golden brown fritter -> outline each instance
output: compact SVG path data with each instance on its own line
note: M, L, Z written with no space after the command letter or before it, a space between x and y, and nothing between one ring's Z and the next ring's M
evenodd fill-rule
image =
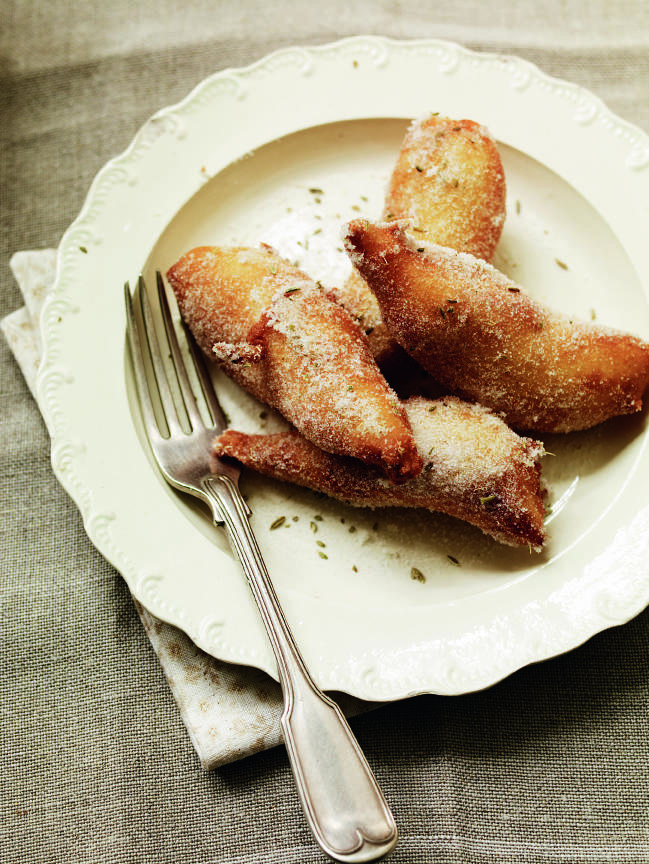
M552 432L566 432L590 427L613 416L641 410L643 393L649 381L649 344L633 336L585 322L572 321L532 299L524 290L487 263L468 254L432 244L422 247L414 244L401 223L372 224L363 219L348 223L345 245L351 259L376 296L386 326L400 345L443 385L464 398L474 400L502 414L508 423L518 429Z
M198 344L206 355L211 357L213 345L219 341L237 342L245 339L251 327L256 324L276 293L284 287L289 279L311 281L306 274L279 256L270 246L262 244L259 248L204 246L194 248L182 257L167 272L167 278L174 291L182 317L189 325Z
M349 315L307 276L270 251L202 247L187 254L167 274L178 299L181 314L204 352L220 362L225 371L258 399L274 407L317 446L335 453L350 455L378 468L394 482L402 482L418 474L423 467L403 407L381 374L369 350L366 339Z
M473 524L502 543L542 548L545 538L543 523L544 509L540 489L540 468L538 461L543 454L543 446L534 440L517 436L497 416L480 406L468 404L453 396L433 401L417 397L404 402L425 470L417 477L398 487L388 483L374 470L353 459L333 455L320 450L294 430L272 435L249 435L229 429L215 440L215 455L232 457L258 472L319 491L356 506L367 507L419 507L451 515Z
M410 219L414 237L465 252L488 261L492 258L504 225L506 188L504 170L496 144L486 128L473 121L465 119L457 120L432 115L412 124L405 137L389 184L383 216L386 221Z
M434 242L490 261L501 235L506 213L506 188L504 170L497 147L488 130L472 121L430 115L424 119L413 122L406 133L388 186L383 215L384 220L409 219L414 242ZM358 272L354 270L344 284L336 290L337 299L359 322L367 334L373 354L385 374L406 364L402 354L382 322L379 305Z

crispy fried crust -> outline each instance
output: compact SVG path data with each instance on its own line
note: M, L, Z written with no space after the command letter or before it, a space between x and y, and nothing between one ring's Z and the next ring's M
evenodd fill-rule
M384 211L384 220L407 219L411 221L415 237L474 255L485 260L490 260L500 238L504 222L506 189L504 170L496 144L486 128L473 121L465 119L458 120L432 115L427 118L413 123L406 134L389 184Z
M167 278L175 293L182 317L188 323L197 342L206 355L211 357L213 344L220 341L236 343L245 339L251 327L255 325L275 294L290 281L311 281L308 275L280 257L270 246L263 244L259 248L203 246L192 249L168 270Z
M410 219L414 242L433 242L490 260L500 238L506 214L506 188L504 170L496 144L487 130L475 122L432 115L412 123L405 136L388 186L383 217L387 221ZM379 305L358 272L354 270L343 285L336 290L337 299L364 328L377 363L391 382L390 373L405 364L402 353L382 322Z
M386 326L407 352L452 392L500 412L509 424L519 429L552 432L565 432L588 428L611 417L641 410L643 393L649 381L649 345L634 336L583 322L574 322L533 300L518 286L488 264L472 256L432 244L415 246L400 223L371 224L363 219L349 223L345 243L352 260L377 297Z
M402 482L420 473L422 466L405 411L381 374L369 350L365 337L349 315L300 271L267 251L202 247L189 253L170 271L169 279L178 297L182 315L204 351L219 361L227 373L257 398L273 406L317 446L335 453L350 455L378 468L394 482Z
M420 507L454 516L475 525L502 543L542 548L545 538L543 523L544 510L540 489L540 468L538 462L543 453L542 445L528 438L519 437L491 412L453 397L431 401L417 396L404 403L425 467L417 478L398 486L389 484L375 471L355 460L323 452L294 431L270 435L249 435L229 429L214 442L214 455L232 457L263 474L305 486L357 506L368 507Z

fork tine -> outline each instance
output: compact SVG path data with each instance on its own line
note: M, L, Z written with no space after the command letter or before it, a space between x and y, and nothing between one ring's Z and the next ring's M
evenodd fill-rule
M227 424L213 386L212 379L202 354L185 323L181 322L189 350L200 385L203 397L213 425L223 429ZM173 336L170 340L175 359L178 346L176 331L171 318L168 296L161 273L158 271L156 275L161 307L163 311L167 328L173 332ZM190 404L197 405L196 396L189 381L185 365L179 352L176 366L182 369L184 384L191 397ZM199 412L198 422L203 423ZM187 405L187 396L184 397Z
M160 346L157 335L150 303L144 280L141 275L138 280L138 297L140 304L145 335L148 344L154 378L158 389L161 405L169 431L171 436L185 433L183 429L178 416L168 379Z
M129 283L127 281L124 286L124 293L127 322L127 335L137 391L147 432L151 436L156 436L159 440L162 436L155 413L146 376L143 348L140 331L135 315L132 296Z
M159 303L162 313L167 337L171 351L177 378L184 404L192 429L204 428L205 424L198 408L196 396L189 378L178 340L177 331L172 319L169 303L162 276L158 270L156 274L156 279Z
M216 395L211 377L205 362L190 332L188 337L193 359L198 375L204 397L212 417L213 425L221 429L225 429L228 425L226 419Z

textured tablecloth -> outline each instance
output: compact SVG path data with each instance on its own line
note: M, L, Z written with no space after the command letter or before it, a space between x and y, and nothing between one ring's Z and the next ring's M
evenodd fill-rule
M10 862L135 862L184 864L322 861L301 816L283 747L207 773L201 767L124 583L87 541L79 513L50 472L47 431L7 345L2 340L2 578L4 627L2 637L3 769L0 860ZM81 207L91 179L108 158L122 151L150 114L184 96L203 77L225 67L244 65L281 46L321 43L359 33L451 39L477 49L519 54L552 74L586 85L623 117L649 130L649 7L641 2L553 0L545 3L487 4L466 0L445 7L412 0L388 3L187 2L4 2L0 30L2 53L0 99L1 317L23 303L7 264L18 249L53 247ZM571 654L525 669L487 691L457 698L423 697L384 707L351 722L393 807L402 834L394 862L649 862L648 719L649 612L625 626L602 633Z

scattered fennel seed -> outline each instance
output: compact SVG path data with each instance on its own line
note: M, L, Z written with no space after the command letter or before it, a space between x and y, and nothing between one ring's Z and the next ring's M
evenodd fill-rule
M433 413L436 410L437 406L430 406L428 410L429 413Z
M321 550L319 550L318 553L319 557L323 559L328 559L328 555Z
M497 497L495 494L489 494L491 495L484 496L480 498L480 501L481 505L485 506L495 501Z
M459 560L455 557L449 554L448 553L447 558L454 566L461 566Z
M284 524L286 520L286 516L280 516L272 522L270 526L270 530L276 530Z
M354 525L351 525L348 530L349 533L355 533L357 529L356 528Z
M597 317L595 309L591 308L590 313L590 319L592 320L596 320L596 316Z
M416 567L411 567L410 573L410 577L413 581L417 581L421 583L426 583L426 578L420 569Z
M326 547L326 543L321 540L317 540L316 543L319 547L325 548Z
M351 209L356 212L360 212L361 210L360 206L353 204L355 205L351 205Z
M353 572L357 573L358 571L358 569L356 565L355 564L351 566L353 567L352 568Z
M323 194L323 189L319 187L310 187L309 190L310 193L315 195L319 195Z
M298 522L299 521L299 517L298 515L294 515L292 518L293 523L294 522Z
M322 515L318 514L317 513L314 517L315 520L318 521L323 521L323 519Z
M569 269L567 264L563 261L557 258L554 259L556 263L560 268L564 270L568 270Z
M368 202L368 197L364 195L361 195L360 197L363 202Z
M521 212L521 204L520 200L516 200L515 205L515 210L517 214L520 214Z
M84 254L88 254L88 252L87 247L83 246L79 246L79 250Z
M354 68L358 68L359 64L358 60L353 60L353 66Z
M313 533L317 533L318 529L318 527L316 523L312 521L310 523L310 529Z

